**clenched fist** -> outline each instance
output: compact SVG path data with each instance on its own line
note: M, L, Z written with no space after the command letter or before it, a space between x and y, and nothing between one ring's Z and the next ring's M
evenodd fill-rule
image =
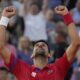
M13 17L16 13L16 9L12 6L4 8L3 13L2 11L2 16L8 17L9 18Z
M55 12L58 14L62 15L62 16L66 15L69 11L68 10L65 6L58 6L55 8Z

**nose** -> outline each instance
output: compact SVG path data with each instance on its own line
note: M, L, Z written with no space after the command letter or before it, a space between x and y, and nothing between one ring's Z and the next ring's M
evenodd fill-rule
M41 44L39 44L39 47L42 48L44 46Z

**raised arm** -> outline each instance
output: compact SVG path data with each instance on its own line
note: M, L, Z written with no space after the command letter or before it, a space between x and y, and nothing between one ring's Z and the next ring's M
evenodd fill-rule
M48 0L43 0L43 3L42 10L45 15L48 9Z
M1 55L7 65L10 61L10 53L11 53L7 47L6 46L6 42L5 44L6 40L5 42L6 39L5 38L6 34L5 36L6 32L6 28L8 24L9 20L9 18L10 18L15 15L16 11L14 7L8 7L4 8L4 9L2 13L2 16L0 22L0 57Z
M64 6L59 6L55 8L55 12L63 16L64 18L64 20L68 27L68 33L71 39L71 43L67 50L66 49L67 58L69 62L72 62L75 57L76 54L79 46L79 37L74 23L72 20L72 19L69 13L67 8Z

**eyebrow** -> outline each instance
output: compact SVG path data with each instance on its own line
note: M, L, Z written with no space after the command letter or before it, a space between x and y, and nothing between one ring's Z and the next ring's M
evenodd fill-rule
M48 45L43 42L40 42L43 44L47 46ZM36 45L40 44L38 43L34 44Z

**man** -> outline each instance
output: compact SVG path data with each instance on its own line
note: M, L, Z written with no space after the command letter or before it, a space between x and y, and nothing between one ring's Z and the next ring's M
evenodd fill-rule
M63 16L64 16L65 23L68 25L68 29L69 35L71 39L71 43L67 50L65 52L64 56L57 60L55 63L48 65L49 49L46 42L44 41L40 41L36 42L36 43L33 49L32 60L33 58L34 65L31 67L26 64L20 60L15 58L12 54L9 53L11 53L7 47L5 45L5 37L6 27L9 21L9 17L10 18L14 15L16 14L16 10L12 7L8 7L3 10L2 17L0 21L0 54L3 58L5 62L6 65L9 69L18 79L19 80L64 80L64 78L74 58L78 49L79 45L79 39L75 26L67 9L65 6L59 6L55 8L55 12Z

